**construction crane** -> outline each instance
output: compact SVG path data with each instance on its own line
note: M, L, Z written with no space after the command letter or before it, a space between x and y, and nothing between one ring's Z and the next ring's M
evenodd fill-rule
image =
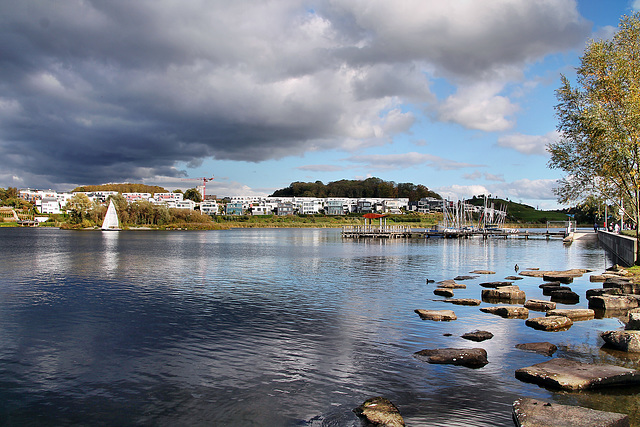
M205 177L195 178L186 178L181 180L184 181L202 181L203 190L203 194L202 195L204 201L206 198L206 183L215 179L214 178L213 176L209 178Z

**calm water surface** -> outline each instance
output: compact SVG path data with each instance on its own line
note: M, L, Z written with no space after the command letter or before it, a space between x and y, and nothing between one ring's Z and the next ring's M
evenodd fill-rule
M612 264L597 244L577 242L568 246L558 241L510 239L342 241L339 230L273 229L190 232L74 232L51 229L0 229L0 425L103 425L360 426L360 420L350 411L371 396L385 395L399 407L408 426L511 426L511 405L518 397L536 397L604 409L617 408L636 415L638 389L601 393L556 393L514 379L515 369L548 360L545 356L516 350L516 343L550 340L561 348L556 356L638 367L637 360L601 350L598 332L622 326L615 317L576 323L568 332L547 333L526 328L524 320L506 319L480 312L478 307L454 306L441 302L424 279L443 280L477 269L493 269L497 274L466 281L467 289L456 290L456 297L480 298L482 281L502 280L514 272L514 265L547 269L592 268L599 272ZM428 347L485 347L490 363L481 369L426 364L411 357L413 353ZM445 323L421 321L413 309L454 309L459 320ZM539 279L527 277L517 283L532 298L543 298ZM475 344L459 337L478 328L494 333L494 339ZM578 307L585 307L584 290L595 287L586 276L575 281L572 288L582 296Z

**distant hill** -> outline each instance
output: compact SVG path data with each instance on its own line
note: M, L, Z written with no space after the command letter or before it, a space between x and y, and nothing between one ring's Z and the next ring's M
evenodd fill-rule
M152 186L143 184L127 183L119 183L121 184L109 183L111 184L94 185L90 185L77 187L71 191L74 192L83 192L106 191L116 191L122 193L165 193L169 192L165 188L157 186Z
M564 213L560 211L544 211L538 210L531 206L502 199L498 198L491 198L487 200L489 205L493 202L496 209L500 209L502 205L507 207L507 222L539 223L543 223L547 221L564 221L568 220L568 216ZM477 206L484 206L484 196L477 197L475 196L471 199L464 200L468 203Z
M331 182L325 184L320 181L310 182L293 182L287 187L276 191L270 196L277 197L316 197L320 198L333 197L364 198L409 198L410 201L416 201L425 197L432 197L438 199L442 198L439 194L430 190L425 186L420 184L406 183L397 183L390 181L385 181L379 178L369 178L364 180L342 180Z

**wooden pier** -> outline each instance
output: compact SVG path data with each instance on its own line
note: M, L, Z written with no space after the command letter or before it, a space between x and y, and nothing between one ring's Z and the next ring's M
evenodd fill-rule
M509 238L509 237L530 239L528 238L559 238L564 239L571 234L567 229L540 229L540 231L523 231L512 229L487 230L473 229L444 229L440 230L432 229L414 229L408 226L386 225L377 226L373 225L360 225L356 226L344 226L342 230L342 237L345 238L453 238L463 238L480 237L484 239L493 238Z

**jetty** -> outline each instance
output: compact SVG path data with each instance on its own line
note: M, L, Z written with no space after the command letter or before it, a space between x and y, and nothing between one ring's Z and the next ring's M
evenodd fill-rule
M561 229L546 228L538 231L510 229L506 228L494 229L456 228L436 228L432 229L418 228L413 228L408 226L388 225L373 225L368 224L356 226L344 226L342 230L342 238L385 238L389 239L398 238L465 238L480 237L484 239L493 238L543 238L545 239L558 238L565 240L573 234L567 228Z

